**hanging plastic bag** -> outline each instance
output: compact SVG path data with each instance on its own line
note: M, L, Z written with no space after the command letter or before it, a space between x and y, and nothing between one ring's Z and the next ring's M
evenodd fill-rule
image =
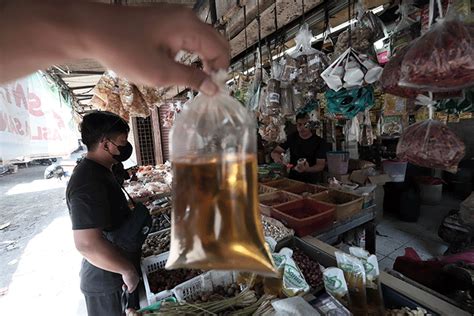
M348 254L336 250L335 254L338 267L343 270L345 279L347 283L349 293L350 307L351 312L356 316L368 315L367 310L366 281L365 269L360 259Z
M281 96L280 100L281 106L282 115L287 116L291 116L295 114L295 111L293 106L292 93L293 87L288 83L281 82Z
M307 23L304 23L300 28L295 38L296 44L295 52L291 56L298 61L298 73L296 79L298 82L305 83L311 83L312 87L318 91L322 91L325 87L325 84L320 75L324 69L328 67L329 63L325 54L311 47L311 41L313 37L312 33Z
M448 11L448 15L444 19L440 8L440 17L437 23L432 26L430 30L426 33L413 44L405 54L401 67L400 85L435 92L458 90L469 87L474 85L474 24L470 24L463 22L462 18L454 8ZM431 1L431 10L433 10L434 5L432 0Z
M397 11L401 16L400 20L395 27L392 35L390 39L391 52L392 56L397 54L401 50L408 45L414 40L420 36L421 27L420 24L413 20L409 17L409 13L412 7L404 1L399 7Z
M374 104L374 100L373 89L371 86L367 86L359 89L351 89L349 90L343 89L337 92L332 90L328 90L325 94L327 99L327 109L329 113L336 114L342 114L346 119L351 119L360 112L371 108Z
M374 141L374 135L370 118L370 115L368 110L366 110L363 115L364 119L363 118L363 123L362 130L360 138L360 145L363 146L369 146L373 145Z
M384 67L380 81L383 91L387 93L401 97L413 99L419 94L423 92L418 89L416 89L404 86L400 86L401 65L406 54L410 46L406 46L398 51L398 53L390 59L390 60Z
M359 12L358 15L362 15L358 18L359 22L371 30L372 34L372 41L375 42L385 37L385 31L384 33L385 26L381 19L371 11L367 11L359 1L356 5Z
M430 105L429 118L428 120L416 123L410 126L405 130L400 139L397 146L397 157L402 160L405 160L411 163L422 167L443 169L444 170L455 173L458 165L464 156L465 152L465 144L445 125L432 119L433 115L432 105ZM429 101L424 100L423 103L428 103Z
M177 117L170 136L170 155L173 173L173 203L170 254L166 265L167 269L186 268L208 270L212 269L246 271L254 272L265 275L276 275L272 257L265 242L258 204L256 141L256 126L245 107L226 93L225 83L226 73L221 71L213 76L213 81L219 84L221 91L218 95L211 97L201 94Z
M366 282L366 294L367 298L368 310L370 315L375 315L384 316L385 312L384 303L381 286L379 278L380 274L377 257L374 255L370 255L370 253L365 250L361 248L355 247L350 247L349 250L350 254L358 258L362 261L365 270Z

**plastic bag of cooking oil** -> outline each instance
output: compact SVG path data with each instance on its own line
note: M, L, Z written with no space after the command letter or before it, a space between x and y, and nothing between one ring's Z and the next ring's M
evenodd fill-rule
M344 273L344 277L347 283L349 293L350 311L356 316L368 315L366 289L366 280L365 269L360 259L351 255L336 250L335 254L338 266Z
M360 259L361 260L365 270L366 282L366 292L368 308L370 315L378 315L383 316L385 315L384 302L379 278L380 274L377 257L374 255L370 255L370 253L365 250L361 248L355 247L350 247L349 250L350 254Z
M173 183L173 202L170 255L166 265L166 269L187 268L209 270L231 270L255 272L264 275L276 275L276 270L269 250L265 243L258 204L256 138L256 124L245 107L228 95L225 85L226 72L219 72L213 76L213 80L220 86L220 93L212 97L200 94L178 116L171 131L170 142L170 159L172 163Z

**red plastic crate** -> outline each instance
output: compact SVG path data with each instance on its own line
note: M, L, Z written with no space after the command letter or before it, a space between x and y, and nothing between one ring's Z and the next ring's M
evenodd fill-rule
M310 199L302 199L275 206L272 210L271 216L276 219L280 220L285 225L295 230L297 236L302 237L319 231L332 225L335 220L335 207L333 206Z

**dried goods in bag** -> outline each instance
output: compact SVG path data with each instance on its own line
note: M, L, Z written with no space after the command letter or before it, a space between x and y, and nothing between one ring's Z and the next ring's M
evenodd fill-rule
M413 44L406 53L401 66L400 85L422 89L433 92L439 92L463 89L474 85L474 25L463 22L454 9L449 11L447 17L439 19L437 23L426 33Z
M397 157L402 160L406 160L411 163L420 166L430 168L437 168L452 172L456 172L458 163L464 158L465 150L465 145L447 126L435 120L430 119L428 120L416 123L410 126L405 130L400 139L397 146Z
M409 48L409 46L399 49L399 52L389 60L389 61L384 67L380 81L383 91L387 93L395 95L401 97L414 99L417 95L421 93L420 90L404 86L400 86L401 65L406 54Z
M213 80L222 88L220 93L212 97L200 94L178 116L171 131L170 152L173 174L173 204L170 253L166 269L188 268L208 270L212 269L248 271L266 275L275 275L276 273L271 255L265 243L258 205L256 139L256 124L244 106L228 95L225 86L226 73L222 71L213 76Z

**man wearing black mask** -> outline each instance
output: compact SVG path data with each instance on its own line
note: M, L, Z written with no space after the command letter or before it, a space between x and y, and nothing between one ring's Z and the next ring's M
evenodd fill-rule
M68 184L66 193L67 203L71 217L75 246L84 258L80 274L81 280L81 289L85 297L89 316L102 315L118 316L123 314L122 297L124 288L134 295L130 296L129 307L138 307L135 301L137 291L135 291L139 281L139 270L140 250L135 246L131 252L126 245L116 243L115 235L120 229L132 216L126 197L112 171L113 165L126 160L131 156L133 148L127 140L129 129L128 124L121 118L113 113L96 111L84 116L80 127L82 139L88 150L87 154L75 169Z

